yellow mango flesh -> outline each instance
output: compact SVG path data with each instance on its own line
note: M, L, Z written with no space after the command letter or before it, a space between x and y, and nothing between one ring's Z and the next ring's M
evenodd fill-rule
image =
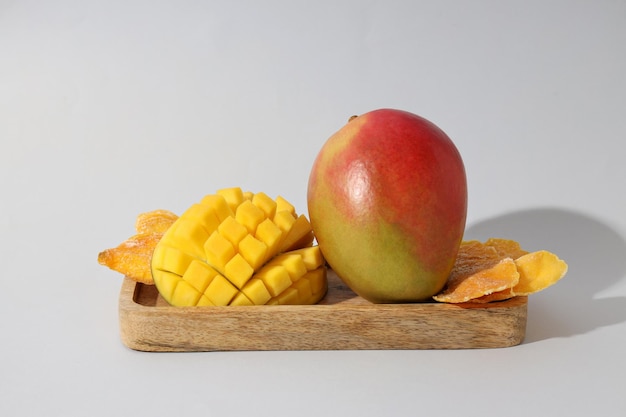
M318 246L313 246L314 237L310 224L304 215L298 215L292 205L280 196L275 201L263 193L242 192L241 188L228 188L204 197L199 203L193 205L169 228L155 248L151 263L151 269L154 281L159 292L166 301L175 306L245 306L258 305L315 304L325 295L327 289L325 261Z

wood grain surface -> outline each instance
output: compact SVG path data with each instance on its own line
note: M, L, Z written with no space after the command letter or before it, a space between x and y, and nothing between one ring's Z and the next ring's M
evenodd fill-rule
M463 303L458 305L438 303L392 304L373 304L356 295L342 283L333 271L328 272L328 294L319 304L307 306L200 307L172 307L160 297L155 287L141 284L125 278L120 292L119 315L122 342L131 349L156 352L191 351L310 350L422 349L465 349L510 347L522 343L525 334L527 315L527 297L517 297L506 301L484 304Z

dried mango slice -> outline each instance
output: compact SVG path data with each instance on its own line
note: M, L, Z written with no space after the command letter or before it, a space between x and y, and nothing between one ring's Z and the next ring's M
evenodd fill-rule
M98 262L102 265L106 266L113 270L121 273L135 281L150 285L154 284L151 272L150 265L151 259L155 248L165 232L178 219L177 215L167 210L155 210L144 213L140 213L137 217L135 224L136 234L123 242L115 248L107 249L98 254Z
M102 265L121 273L138 282L150 285L154 283L152 277L150 269L150 260L155 247L162 237L161 233L144 233L133 236L126 240L116 247L102 251L98 255L98 262Z
M538 252L527 253L516 259L515 263L520 276L519 282L512 288L497 292L474 299L471 301L482 303L505 300L517 296L527 296L540 291L554 284L562 278L566 274L568 267L566 263L554 254L547 251L543 250Z
M137 217L135 224L135 229L138 234L145 233L164 233L174 222L178 217L176 214L168 210L159 209L144 213L140 213Z
M515 263L520 274L520 282L513 288L513 292L517 295L523 296L532 294L542 290L554 284L567 274L568 265L554 254L544 250L527 254L515 260Z
M499 266L502 259L495 247L487 245L475 240L461 242L454 266L446 286L442 292L433 297L438 302L461 303L513 287L519 281L519 276L511 259Z
M520 247L518 242L511 240L495 238L490 238L484 243L477 241L465 241L461 244L457 259L446 286L442 292L433 297L436 301L452 303L468 302L484 303L504 300L517 296L525 296L539 291L546 288L561 279L567 273L567 264L555 255L545 250L530 253Z
M511 288L519 282L519 273L517 270L515 262L510 258L504 258L490 267L478 270L468 275L457 275L455 281L449 283L447 288L441 293L433 297L437 301L451 303L462 303L497 292Z
M509 258L516 259L528 253L527 251L521 248L519 242L513 240L498 238L489 238L483 243L487 246L493 247L501 258ZM497 291L471 300L472 302L481 303L485 303L505 300L514 297L515 295L512 288L508 288L501 291Z

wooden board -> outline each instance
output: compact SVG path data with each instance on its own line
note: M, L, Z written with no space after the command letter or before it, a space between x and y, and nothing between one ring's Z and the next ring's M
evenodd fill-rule
M178 351L320 350L413 349L456 349L509 347L520 344L524 339L527 317L527 297L517 297L506 301L484 304L463 303L458 305L438 303L394 304L373 304L357 296L341 282L334 272L328 271L329 288L327 295L319 304L307 306L201 307L172 307L160 297L155 287L141 284L125 278L120 292L119 313L122 342L133 350L161 352Z

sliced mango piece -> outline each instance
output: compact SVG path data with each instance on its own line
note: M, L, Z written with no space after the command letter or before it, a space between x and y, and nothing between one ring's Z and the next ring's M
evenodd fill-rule
M243 192L238 188L220 190L215 194L205 196L181 215L162 237L154 252L151 263L152 274L157 288L165 300L171 304L181 306L196 305L237 306L269 304L310 304L319 301L326 293L326 265L318 246L313 246L314 236L309 222L304 215L298 215L293 205L280 196L275 201L263 193ZM185 284L173 285L176 278Z

